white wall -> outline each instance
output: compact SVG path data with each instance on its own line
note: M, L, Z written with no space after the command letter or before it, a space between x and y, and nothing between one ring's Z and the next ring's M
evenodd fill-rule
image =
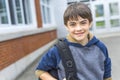
M67 32L64 25L63 20L63 15L65 10L67 6L67 0L52 0L52 4L54 8L54 15L57 27L57 31L58 29L57 34L58 34L58 38L65 37L67 33Z

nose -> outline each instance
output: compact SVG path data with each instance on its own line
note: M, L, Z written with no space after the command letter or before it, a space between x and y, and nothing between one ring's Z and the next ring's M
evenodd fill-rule
M78 24L76 28L76 30L82 30L82 27Z

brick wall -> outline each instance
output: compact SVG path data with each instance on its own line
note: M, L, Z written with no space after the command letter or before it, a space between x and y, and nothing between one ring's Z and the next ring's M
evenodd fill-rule
M54 30L52 31L46 32L33 35L23 37L19 38L6 41L0 42L0 70L1 70L6 67L20 59L25 56L29 54L35 50L46 44L51 41L55 39L56 37L56 30Z

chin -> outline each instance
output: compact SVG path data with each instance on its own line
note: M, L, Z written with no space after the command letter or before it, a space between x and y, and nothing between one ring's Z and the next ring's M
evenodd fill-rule
M78 40L82 40L86 37L82 36L76 36L75 39Z
M76 41L80 42L84 39L78 39Z
M80 41L84 40L84 38L75 38L76 41Z

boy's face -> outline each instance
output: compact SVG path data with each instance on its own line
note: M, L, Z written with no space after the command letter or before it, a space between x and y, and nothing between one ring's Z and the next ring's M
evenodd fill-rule
M66 27L71 37L78 42L80 42L86 40L87 40L87 36L89 32L89 28L91 27L91 23L87 20L89 19L84 19L80 17L78 17L78 20L69 20L67 23L67 27Z

